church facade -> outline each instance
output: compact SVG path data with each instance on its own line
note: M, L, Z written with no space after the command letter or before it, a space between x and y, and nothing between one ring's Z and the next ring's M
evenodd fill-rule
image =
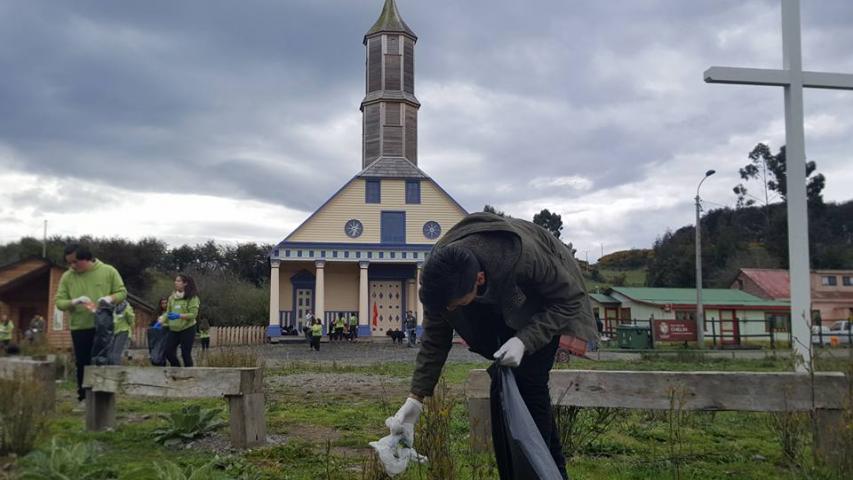
M309 312L322 319L325 327L341 315L358 314L360 337L383 335L390 329L401 328L407 311L412 311L421 323L423 316L418 290L421 267L434 243L468 213L418 166L417 121L420 104L415 95L414 57L417 37L401 18L394 0L386 0L380 17L364 37L366 52L366 94L361 104L362 122L361 170L271 251L270 312L268 334L272 339L300 326Z

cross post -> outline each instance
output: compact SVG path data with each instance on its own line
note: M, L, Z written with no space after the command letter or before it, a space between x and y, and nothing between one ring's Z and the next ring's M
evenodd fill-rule
M853 75L815 72L803 72L802 67L800 20L800 0L782 0L783 70L722 67L711 67L703 73L705 82L714 83L778 86L784 87L786 139L787 209L791 301L791 341L793 350L798 357L797 370L804 371L811 357L811 303L807 205L803 100L803 87L815 88L853 90Z

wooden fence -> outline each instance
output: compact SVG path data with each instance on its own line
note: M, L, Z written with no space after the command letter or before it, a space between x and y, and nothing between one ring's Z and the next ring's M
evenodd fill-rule
M667 372L552 370L550 377L551 404L565 406L663 410L779 412L792 411L813 411L818 425L817 446L819 454L826 455L839 451L836 443L843 424L842 415L847 397L849 379L843 373L829 372L815 374L813 380L806 373L700 372ZM472 445L477 451L490 449L491 439L489 374L484 370L471 370L466 385Z
M241 326L237 327L210 327L210 343L211 347L224 346L259 345L266 343L266 336L267 328L263 326ZM133 333L133 340L131 343L131 348L138 349L147 349L148 342L147 337L147 327L137 327Z

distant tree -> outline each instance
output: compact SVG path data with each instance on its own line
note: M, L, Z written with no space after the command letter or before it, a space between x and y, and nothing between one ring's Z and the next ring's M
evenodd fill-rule
M738 199L737 204L738 208L755 205L757 198L766 207L777 197L785 201L787 196L787 180L786 147L782 146L776 155L772 154L769 146L760 142L749 154L750 163L738 170L743 181L757 180L761 182L764 198L763 200L751 195L743 182L732 188ZM822 192L825 186L825 178L823 174L812 175L816 169L816 163L809 160L806 164L807 190L807 195L809 202L819 205L823 203Z
M489 213L495 214L502 217L510 217L504 211L500 211L498 210L493 206L487 203L484 207L483 211Z
M550 231L556 238L560 238L561 232L563 228L563 223L560 215L556 213L552 213L547 208L534 215L532 222Z

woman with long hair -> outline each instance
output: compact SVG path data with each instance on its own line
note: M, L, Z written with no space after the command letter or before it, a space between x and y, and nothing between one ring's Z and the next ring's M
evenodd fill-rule
M193 278L185 274L178 274L175 279L175 290L169 297L167 303L167 311L160 317L160 321L169 329L166 338L166 357L171 366L178 366L177 349L180 345L183 367L193 367L193 361L191 353L195 335L196 326L200 303L196 286Z

